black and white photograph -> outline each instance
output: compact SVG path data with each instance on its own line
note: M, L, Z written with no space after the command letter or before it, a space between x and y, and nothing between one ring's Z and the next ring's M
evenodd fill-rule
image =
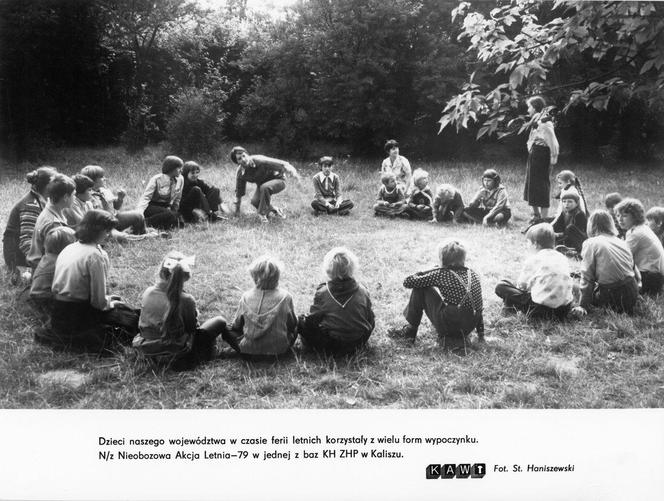
M658 499L664 483L664 419L664 2L555 0L0 0L0 211L4 264L0 281L0 469L1 499L212 499L210 465L230 487L227 499L403 499L500 499L524 487L523 499ZM53 487L46 480L22 491L11 478L29 479L27 449L7 444L35 441L61 428L46 456L71 447L74 458L54 460ZM176 475L180 459L201 485L133 490L135 483L94 490L104 476ZM64 487L68 464L94 471L82 486ZM639 458L637 490L613 475L633 459ZM303 475L305 487L261 485L249 479L264 475L267 480ZM512 456L505 456L507 435L519 436ZM557 442L566 454L539 455ZM585 474L603 488L579 487ZM331 467L345 474L330 483ZM595 464L605 454L609 467Z

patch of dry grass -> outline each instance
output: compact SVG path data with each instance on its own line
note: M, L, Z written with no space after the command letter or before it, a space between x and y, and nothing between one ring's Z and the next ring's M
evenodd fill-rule
M304 179L301 185L289 180L287 191L275 197L275 204L286 208L287 220L262 227L245 197L242 217L211 225L192 226L174 233L172 239L121 246L109 244L112 289L137 306L142 291L153 282L158 262L172 248L197 255L197 267L186 289L196 297L202 320L220 314L231 320L241 293L252 285L246 268L255 256L270 251L286 263L281 285L293 294L297 313L307 312L317 284L322 280L320 266L324 254L334 245L347 245L361 258L361 278L371 293L378 323L368 347L348 357L326 357L297 349L294 356L275 362L246 363L224 345L218 359L189 373L176 373L151 365L128 349L108 359L54 352L31 341L37 322L4 277L0 283L0 330L0 408L406 408L555 408L662 407L664 402L664 376L661 334L664 318L661 300L645 300L634 319L600 311L581 322L528 324L523 316L500 318L500 301L492 292L499 278L516 276L525 253L521 230L530 214L519 196L523 180L523 164L453 163L412 163L429 171L434 183L453 182L469 199L478 187L482 170L491 167L498 168L511 195L514 215L511 226L502 230L374 218L370 209L377 191L379 162L345 160L337 166L345 193L357 204L350 217L313 217L309 206L313 193L310 178L316 171L313 165L294 162ZM408 292L401 286L405 275L435 265L437 244L443 237L460 236L469 246L468 264L482 276L488 342L463 357L441 352L430 324L426 320L413 347L393 342L386 337L387 328L400 325ZM117 149L59 149L44 161L71 175L86 164L96 163L106 167L110 185L127 189L127 205L135 203L147 179L158 170L163 152L156 148L134 158ZM661 203L658 172L638 173L639 182L630 184L636 174L578 165L560 165L579 172L592 208L599 205L604 194L614 190L637 196L648 206ZM4 228L11 205L27 190L22 175L38 163L7 168L1 183L0 222ZM203 178L219 186L226 200L233 200L234 168L226 158L203 161ZM51 370L76 370L89 376L89 382L75 391L56 385L40 386L39 376Z

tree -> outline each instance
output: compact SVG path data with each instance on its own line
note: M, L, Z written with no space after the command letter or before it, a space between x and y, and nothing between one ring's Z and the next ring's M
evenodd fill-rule
M458 93L448 100L439 123L441 131L448 126L460 128L477 127L477 138L497 133L500 138L507 134L524 131L529 124L523 115L523 97L534 94L546 95L552 102L560 103L563 112L577 111L581 104L603 114L614 113L642 104L649 110L661 109L664 101L664 4L651 2L596 2L561 0L544 4L531 0L513 0L494 9L487 15L470 10L470 4L463 2L453 11L453 16L464 19L460 39L467 41L476 59L474 71Z

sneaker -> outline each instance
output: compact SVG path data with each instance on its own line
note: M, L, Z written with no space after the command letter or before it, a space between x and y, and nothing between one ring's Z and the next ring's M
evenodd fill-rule
M268 224L270 222L267 216L265 215L259 215L259 219L262 224Z
M399 328L392 328L387 331L387 336L395 340L402 340L407 341L414 342L416 338L418 328L409 324L407 324Z
M336 213L340 216L346 216L350 214L350 210L346 209L345 210L341 210Z
M210 222L216 222L224 220L228 220L228 218L214 211L212 211L208 214L208 218Z
M286 218L282 210L276 207L272 207L272 209L270 213L275 215L277 218L284 219Z
M192 212L192 218L194 223L201 223L207 221L208 218L204 211L200 209L193 209Z

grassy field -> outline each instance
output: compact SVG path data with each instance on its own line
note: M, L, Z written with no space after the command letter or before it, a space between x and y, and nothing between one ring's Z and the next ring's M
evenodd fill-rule
M508 229L496 229L374 218L370 209L379 185L377 173L380 163L349 159L336 166L345 192L357 205L349 217L313 217L309 204L313 194L310 178L316 171L314 165L293 162L304 178L301 185L290 179L286 192L276 196L275 204L285 208L287 220L262 226L245 197L242 217L211 225L190 226L167 240L107 246L112 264L110 279L112 290L137 306L143 290L153 283L159 262L169 249L197 254L197 266L186 290L196 297L202 320L221 314L231 321L241 293L253 284L246 269L255 256L270 251L287 263L280 285L293 293L297 314L308 311L316 285L322 281L321 260L330 247L343 244L356 251L361 263L361 279L370 290L378 323L367 348L352 356L328 359L302 350L298 341L294 356L278 363L247 363L223 346L218 359L189 373L159 370L136 357L130 349L109 359L54 352L33 342L31 334L38 323L3 274L0 284L0 408L522 408L616 408L664 406L664 347L661 341L664 317L661 299L643 301L634 319L598 310L581 322L528 324L523 316L500 318L500 302L492 291L500 277L516 277L526 252L522 230L530 216L521 196L524 163L412 163L429 171L433 184L454 183L468 199L478 189L481 172L490 166L499 170L510 193L514 217ZM397 344L386 337L387 328L403 324L402 311L409 293L401 285L405 275L436 265L436 244L449 235L463 238L469 249L467 264L479 273L483 281L487 342L464 357L442 352L428 322L423 323L415 346ZM128 157L121 149L57 150L44 161L71 175L89 163L105 166L110 187L124 187L128 193L126 204L132 207L150 175L159 171L163 152L156 148L138 157ZM660 174L655 170L609 170L563 163L559 168L572 168L582 177L591 209L599 206L602 196L614 190L640 198L647 207L662 203ZM39 164L6 167L1 181L0 220L3 230L11 207L27 189L23 173ZM233 198L234 168L228 159L203 164L202 178L219 186L226 201ZM41 374L58 369L76 370L84 374L87 382L78 389L39 383Z

